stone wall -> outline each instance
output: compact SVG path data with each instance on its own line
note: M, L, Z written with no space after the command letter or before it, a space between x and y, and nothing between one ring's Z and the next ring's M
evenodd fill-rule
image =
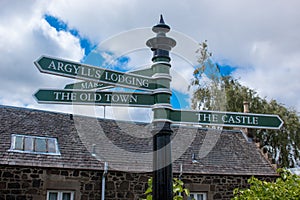
M36 169L8 167L1 167L0 170L0 200L14 200L33 199L34 196L38 196L42 194L42 192L41 188L43 185L43 181L41 180L41 176L44 172L40 169Z
M184 182L186 187L190 189L191 192L206 192L207 194L208 199L218 200L222 200L231 199L233 196L233 190L236 188L245 188L249 186L247 182L247 180L252 176L239 176L229 175L225 176L221 175L183 175L182 178L183 182ZM275 177L257 177L257 178L268 181L271 181L275 179Z
M107 175L106 189L106 198L107 200L126 199L139 199L145 196L142 194L146 191L148 179L150 178L151 174L137 174L133 173L116 172L112 172Z
M21 167L0 166L0 200L46 200L47 190L66 190L75 192L75 200L97 200L101 199L102 177L103 171L74 170L68 169L57 169ZM149 174L141 174L117 172L109 172L106 179L106 200L129 200L138 199L142 197L145 190L147 181L150 176Z
M66 190L75 192L75 200L97 200L101 199L102 171L75 170L69 169L58 169L26 167L0 166L0 200L46 200L47 190ZM207 192L208 195L208 199L221 200L232 198L232 192L234 188L246 187L249 176L232 176L210 175L191 175L185 174L181 177L187 188L195 192ZM152 174L143 174L119 172L112 171L108 173L106 180L106 200L137 200L142 198L147 186L147 181ZM267 178L261 177L262 179L271 180L276 177Z

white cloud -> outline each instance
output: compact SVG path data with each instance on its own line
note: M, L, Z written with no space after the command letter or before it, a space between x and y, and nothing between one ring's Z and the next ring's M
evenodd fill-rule
M208 39L209 49L213 54L216 62L240 67L234 76L241 77L242 82L258 91L262 96L266 96L270 99L275 99L287 105L300 109L299 93L300 87L298 76L300 72L300 14L298 10L300 2L296 0L285 1L281 0L272 1L248 0L230 0L220 1L216 0L169 1L143 1L131 0L127 1L111 0L94 0L80 1L76 0L54 1L23 1L5 0L0 2L0 88L0 104L15 105L26 105L45 109L56 108L68 110L67 106L38 105L31 96L38 88L63 88L64 84L74 82L70 79L66 79L40 73L32 63L42 54L80 61L83 55L78 39L70 34L62 31L58 32L47 24L43 17L44 13L55 16L66 22L72 28L76 28L82 36L88 37L95 43L102 42L112 36L128 30L144 27L150 27L158 22L159 15L163 14L166 22L172 29L169 35L174 36L178 43L174 50L174 54L177 48L182 48L182 52L192 52L192 46L185 43L180 43L181 39L174 30L178 31L192 37L198 42ZM184 61L175 58L172 62L172 68L183 77L188 77L191 70L180 67ZM146 60L136 61L139 56L132 54L134 61L130 61L133 66L144 64ZM174 82L174 87L183 89L184 85ZM189 61L194 59L187 53L183 57ZM125 41L131 45L135 39L129 38Z
M1 63L0 72L1 76L0 83L1 87L0 94L0 103L6 105L22 106L27 105L34 107L42 107L37 105L32 96L38 88L53 87L61 87L65 84L67 80L62 78L41 74L34 65L33 63L37 58L43 54L66 57L71 59L78 60L83 56L83 52L79 44L79 40L68 33L62 32L56 32L43 18L43 12L44 5L38 2L30 4L13 4L6 2L5 3L4 7L0 7L6 11L2 14L2 19L0 23L0 57ZM15 12L7 12L7 9L13 10ZM48 104L47 108L52 108Z
M300 101L298 99L299 94L300 90L300 82L299 77L300 71L299 67L300 59L300 52L298 56L292 55L287 55L282 52L277 52L270 43L260 43L255 45L255 56L256 60L250 70L246 69L241 69L236 72L236 76L241 77L241 81L249 86L259 92L262 97L267 97L267 99L275 99L289 107L292 107L299 110ZM270 58L272 57L274 58L271 60L266 60L266 58ZM278 55L278 57L273 57L274 55Z

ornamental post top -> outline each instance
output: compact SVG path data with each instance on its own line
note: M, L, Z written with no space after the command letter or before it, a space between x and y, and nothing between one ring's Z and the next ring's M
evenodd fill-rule
M152 31L156 33L156 36L147 40L146 44L149 48L150 47L153 52L153 56L152 61L165 60L168 62L171 60L169 56L169 51L176 45L176 41L175 40L171 38L166 36L166 33L170 31L171 27L166 24L165 23L162 15L160 15L160 20L158 24L152 27Z
M152 31L156 33L165 33L169 32L171 28L166 24L165 23L163 17L163 15L160 15L160 20L158 24L154 26L153 25Z

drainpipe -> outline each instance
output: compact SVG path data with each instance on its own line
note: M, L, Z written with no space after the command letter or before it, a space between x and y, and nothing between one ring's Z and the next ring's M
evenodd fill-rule
M182 178L183 170L182 162L180 165L180 169L179 180L183 179ZM179 192L180 197L181 196L181 192Z
M107 175L108 169L108 164L106 161L104 164L104 171L102 177L102 191L101 200L105 200L105 180Z
M183 172L183 167L181 163L180 165L180 169L179 180L181 180Z

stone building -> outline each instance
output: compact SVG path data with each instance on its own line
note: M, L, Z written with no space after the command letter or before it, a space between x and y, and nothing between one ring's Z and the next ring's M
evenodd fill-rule
M102 180L105 180L105 200L141 199L147 187L147 180L151 177L152 163L152 146L151 124L135 123L102 119L29 109L4 106L0 106L0 200L101 200L102 186ZM200 128L188 126L174 126L172 140L173 172L175 177L179 177L185 182L185 186L190 189L196 199L230 199L234 188L247 186L247 179L253 175L262 179L273 180L277 175L274 169L267 159L261 154L259 149L240 131L217 130ZM106 176L104 172L104 162L108 162L109 167Z

